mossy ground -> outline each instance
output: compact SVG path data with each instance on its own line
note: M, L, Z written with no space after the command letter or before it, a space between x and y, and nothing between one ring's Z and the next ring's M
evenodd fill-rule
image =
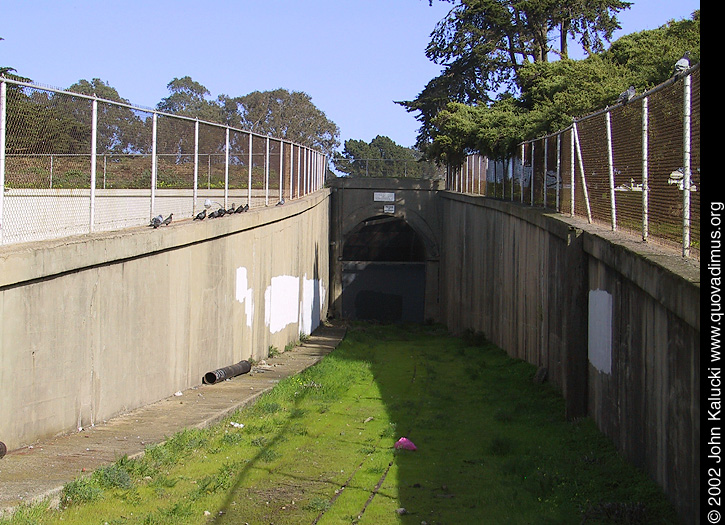
M502 524L679 523L674 511L655 483L622 459L590 420L565 421L563 399L551 385L532 382L535 368L511 357L481 338L455 338L439 326L388 326L355 323L337 349L316 366L283 381L251 407L241 410L211 429L182 431L161 445L150 447L141 459L125 459L65 486L59 510L46 510L43 505L21 508L10 523L147 524L187 523L312 524L355 523ZM417 451L396 450L393 444L404 435L415 443Z

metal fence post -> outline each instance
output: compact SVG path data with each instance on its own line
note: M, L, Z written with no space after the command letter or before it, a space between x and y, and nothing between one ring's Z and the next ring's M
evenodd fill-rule
M280 139L280 149L279 172L279 201L283 200L283 172L284 142Z
M225 197L225 203L228 199L229 181L229 168L230 146L230 131L228 126L225 129Z
M513 160L514 160L511 156L507 161L508 165L508 169L507 170L509 175L510 181L510 201L512 201L513 203L514 193L514 171L513 167L514 165Z
M571 136L570 141L570 207L570 211L572 218L575 214L575 152L574 135L574 131L573 126L570 131Z
M155 217L155 199L158 171L157 146L158 114L154 112L152 115L152 156L151 179L151 189L150 218Z
M94 232L95 201L96 171L97 158L96 160L97 148L97 120L98 100L94 97L92 104L92 115L91 138L91 158L90 191L90 205L89 228L89 232Z
M683 150L683 235L683 256L688 257L690 253L690 211L691 189L691 169L690 165L691 161L691 76L687 75L684 79L684 85Z
M579 166L580 168L583 191L587 213L587 220L591 225L592 221L591 209L585 175L580 141L579 140L578 130L576 122L574 121L573 126L574 137Z
M293 181L294 183L294 163L295 145L290 142L290 201L295 197L292 193L292 188L294 188Z
M531 163L530 196L530 205L534 207L534 185L535 173L534 169L535 151L535 141L531 141L531 150L530 154L531 158Z
M616 211L615 186L613 160L612 138L611 119L611 112L607 111L605 115L607 140L607 147L609 180L611 215L611 227L614 232L617 228Z
M648 241L648 206L649 190L648 179L648 152L649 148L648 139L648 97L642 98L642 237L643 241Z
M248 147L249 145L248 162L248 193L247 204L251 206L252 183L253 157L253 150L252 152L253 144L253 136L251 132L249 134Z
M7 105L7 85L4 80L0 82L0 245L3 245L4 220L4 210L5 178L6 156L6 133Z
M301 146L298 146L297 167L297 196L299 199L302 195L301 190L301 167L302 153Z
M265 163L265 207L269 204L269 171L269 150L270 144L269 135L267 135L266 138Z
M193 181L193 191L192 216L194 212L196 207L197 200L198 184L199 152L199 122L198 117L195 121L194 144L194 158ZM225 203L224 203L226 208L226 201Z
M522 205L524 202L524 167L525 165L524 158L526 155L526 147L522 142L521 147L521 159L519 168L521 171L519 174L519 189L521 193L520 198Z
M313 175L314 173L313 180L313 191L319 190L320 178L320 158L318 152L313 152L313 164L314 168Z
M560 193L561 155L561 134L557 132L557 148L556 171L556 210L560 212Z
M547 206L547 193L548 165L548 137L543 137L544 145L544 153L543 176L543 207L546 208Z

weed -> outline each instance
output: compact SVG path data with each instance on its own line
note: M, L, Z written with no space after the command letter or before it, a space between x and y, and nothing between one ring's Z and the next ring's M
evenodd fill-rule
M221 441L222 445L231 446L236 445L240 443L244 440L244 434L237 432L227 432L222 436Z
M191 503L182 501L183 502L177 502L173 504L169 507L164 509L159 509L159 514L164 518L176 519L183 518L187 518L193 514L193 509Z
M302 418L306 414L306 410L304 409L298 408L294 408L290 413L290 419L297 419Z
M273 358L278 356L282 354L280 353L279 349L275 346L269 346L268 351L268 357Z
M258 457L262 461L266 463L270 463L281 457L281 453L271 448L266 448L261 451Z
M265 414L273 414L281 410L281 405L276 402L266 402L259 405L259 411Z
M133 483L127 470L124 469L117 463L101 467L92 474L92 480L96 482L101 488L113 488L128 489L132 487Z
M255 438L251 440L251 444L254 446L262 448L268 445L269 441L267 437L261 436L262 437Z
M468 346L480 347L489 345L490 343L486 336L483 332L477 331L470 329L468 329L463 332L462 339Z
M178 479L170 477L166 475L159 475L149 483L149 487L158 488L172 488L177 485Z
M68 483L63 486L60 497L60 506L65 507L90 502L100 499L103 495L102 489L95 485L91 479L87 477L83 477Z
M312 510L318 512L322 512L327 511L330 507L330 502L327 498L315 497L302 507L306 510Z

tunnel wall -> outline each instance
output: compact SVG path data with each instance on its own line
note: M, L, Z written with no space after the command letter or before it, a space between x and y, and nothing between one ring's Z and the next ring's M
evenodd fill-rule
M0 383L3 391L0 406L0 438L11 450L46 437L92 425L118 414L170 396L177 391L199 385L205 372L244 360L265 358L271 346L282 350L288 342L297 341L302 333L310 333L327 315L328 294L330 190L322 190L279 207L253 209L247 213L199 222L188 219L157 229L145 227L0 248Z
M588 414L626 457L661 485L686 523L699 523L700 379L700 304L699 265L650 244L633 241L607 229L539 209L473 196L441 192L443 223L441 257L441 319L454 333L481 332L511 355L548 370L548 379L562 390L569 419Z

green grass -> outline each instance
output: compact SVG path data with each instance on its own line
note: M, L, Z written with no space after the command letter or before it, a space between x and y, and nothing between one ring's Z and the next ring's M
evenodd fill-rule
M317 365L296 376L284 380L252 406L237 412L213 428L180 432L161 445L149 447L141 459L122 459L64 487L59 510L47 510L41 505L22 507L8 523L146 524L167 523L334 524L339 523L400 524L517 524L644 523L678 523L675 513L657 486L623 459L590 420L565 421L563 399L551 385L532 382L535 367L509 357L477 333L454 339L439 326L389 326L354 324L339 347ZM394 443L403 435L415 442L418 451L395 450ZM232 427L231 422L244 423L244 428Z

